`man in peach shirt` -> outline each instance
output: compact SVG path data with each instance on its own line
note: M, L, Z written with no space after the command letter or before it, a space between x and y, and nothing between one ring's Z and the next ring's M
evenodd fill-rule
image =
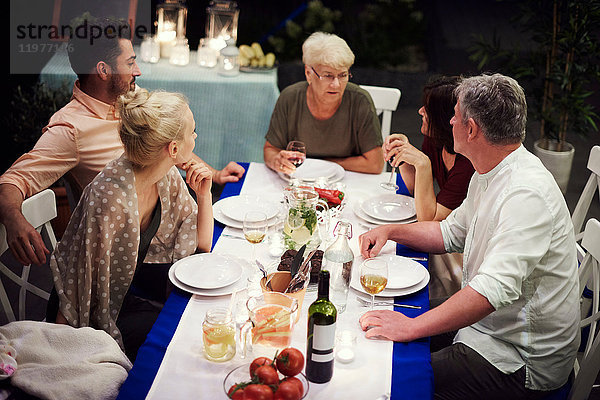
M105 35L92 41L88 35L83 38L72 37L71 42L73 50L69 54L71 66L79 78L74 85L71 101L52 116L42 135L32 150L19 158L0 178L0 222L5 225L8 245L18 261L24 264L43 264L49 251L45 246L40 234L27 221L21 213L21 206L24 199L48 187L66 174L77 192L81 191L108 163L123 153L123 147L118 135L119 118L115 113L114 103L119 96L136 87L134 79L142 74L135 61L136 56L131 43L129 27L118 21L105 19L89 24L89 30L100 27ZM213 181L219 184L238 181L245 171L240 165L230 162L222 171L213 170Z

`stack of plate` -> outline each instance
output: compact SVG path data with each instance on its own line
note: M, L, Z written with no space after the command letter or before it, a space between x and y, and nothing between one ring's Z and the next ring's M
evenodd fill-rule
M267 217L268 226L275 225L278 221L278 216L282 211L282 207L280 203L272 199L264 198L254 195L238 195L225 198L218 201L213 204L213 215L215 219L225 225L235 228L242 229L245 214L251 211L262 211Z
M416 212L413 198L408 196L391 193L387 193L371 197L361 202L355 203L353 208L356 216L360 218L362 224L370 228L392 223L408 223L416 221Z
M345 172L344 168L336 163L324 160L318 159L307 158L302 165L298 167L292 177L286 174L278 172L278 175L285 181L289 182L291 177L298 179L303 182L308 183L315 182L317 178L325 177L329 183L336 182L344 178Z
M383 291L376 295L376 297L393 297L407 295L418 291L424 288L428 283L430 279L430 275L426 268L419 263L409 258L389 254L376 256L376 258L385 260L388 265L388 282L386 287ZM351 287L361 293L370 296L364 289L360 283L359 266L358 262L362 262L362 258L356 257L352 272Z
M245 288L247 279L245 269L242 264L231 257L212 253L204 253L190 256L180 260L173 264L169 271L169 278L175 286L190 293L207 296L216 296L227 295Z

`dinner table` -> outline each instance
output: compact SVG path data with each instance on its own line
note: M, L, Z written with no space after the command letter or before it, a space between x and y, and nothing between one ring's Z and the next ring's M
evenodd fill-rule
M224 362L209 362L203 353L202 323L208 310L215 307L229 307L235 295L208 296L193 294L175 287L171 292L159 316L139 351L133 367L121 388L118 399L159 399L174 398L227 399L223 381L230 370L253 361L252 352L243 359L239 349L231 360ZM370 298L351 285L346 310L337 316L336 331L347 331L357 340L353 346L354 358L350 363L335 361L333 377L327 384L310 383L306 399L433 399L433 380L428 337L405 343L366 338L358 321L360 316L368 310L357 298ZM220 200L214 204L215 216L212 252L238 260L246 269L257 270L251 257L252 250L239 227L226 226L217 206L219 201L234 196L258 196L269 201L283 203L283 190L290 184L284 175L276 173L260 162L242 163L247 172L239 182L225 184ZM344 171L337 177L335 186L345 193L341 211L333 218L325 237L331 233L334 220L344 219L352 224L352 236L349 242L355 257L352 269L354 274L362 260L358 246L358 237L374 226L358 216L359 205L367 199L391 192L380 187L380 183L388 181L389 173L367 174ZM415 291L393 298L394 302L421 307L418 309L387 306L377 308L399 311L409 317L415 317L429 310L428 275L427 280ZM293 328L291 345L306 355L307 311L309 306L316 298L317 292L309 288L306 293L298 323ZM281 225L274 225L269 231L265 240L256 246L256 257L262 264L277 267L281 252L273 251L274 239L281 236ZM390 241L383 248L380 254L396 255L418 260L419 264L427 268L428 255ZM410 195L399 174L395 177L399 187L397 194Z
M184 66L172 65L163 57L156 64L144 62L138 57L138 65L142 73L136 80L137 86L149 90L162 90L183 93L186 97L195 120L197 137L194 153L216 169L221 169L230 161L235 160L247 162L261 161L263 157L262 150L271 115L279 95L277 83L277 69L247 69L234 76L221 76L215 68L202 67L196 64L196 51L191 51L189 64ZM57 89L64 85L70 91L76 77L70 66L66 50L62 47L49 60L43 68L39 77L40 82L53 89ZM136 54L140 54L139 47L135 46Z

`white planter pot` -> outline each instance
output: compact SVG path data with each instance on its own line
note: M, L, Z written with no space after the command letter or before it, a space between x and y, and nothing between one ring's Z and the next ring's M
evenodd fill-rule
M538 140L534 142L534 153L542 162L547 169L551 172L563 194L566 192L571 170L575 149L570 143L564 142L564 151L559 152L554 150L558 143L554 141L548 141L550 149L547 149L540 147L542 140Z

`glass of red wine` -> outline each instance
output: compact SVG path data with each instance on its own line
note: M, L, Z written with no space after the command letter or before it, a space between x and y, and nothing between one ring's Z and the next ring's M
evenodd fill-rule
M291 151L296 153L294 156L289 158L289 161L293 163L296 168L300 167L304 162L306 158L306 147L304 142L298 141L290 141L286 148L287 151Z

